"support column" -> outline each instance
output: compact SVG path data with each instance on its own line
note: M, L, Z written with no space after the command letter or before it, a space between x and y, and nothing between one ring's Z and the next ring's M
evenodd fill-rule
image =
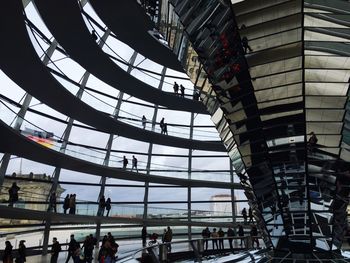
M114 134L110 134L109 137L106 147L106 153L103 164L104 165L108 166L109 165L110 155L114 138ZM114 110L113 115L114 119L118 118L122 102L124 94L124 92L119 92L119 96L117 104ZM105 189L106 179L108 179L104 176L102 176L100 182L101 186L97 201L99 203L100 198L105 194ZM126 73L130 74L133 69L133 65L136 59L138 53L134 51L134 52L129 61L129 66ZM95 236L98 241L100 240L100 235L101 223L97 223L96 228ZM99 247L99 243L97 243L95 247Z
M149 187L149 183L147 180L145 183L145 188L144 199L143 204L144 202L144 207L143 220L145 220L147 219L148 209L148 201ZM150 143L149 146L148 152L148 156L146 168L146 174L149 175L150 173L151 164L153 147L153 143ZM155 128L158 111L159 106L155 104L155 108L154 113L152 119L152 131L155 132ZM166 72L166 68L164 67L162 70L161 75L161 79L158 88L160 90L162 90L163 85Z
M68 123L64 132L62 142L63 140L60 150L61 154L65 152L70 135L73 125L74 119L70 117L69 118ZM51 193L57 190L61 169L61 167L56 167L53 173L52 185L48 197L48 199L51 194ZM80 100L82 96L88 80L90 76L90 72L86 71L83 76L81 82L80 87L76 95L76 97ZM45 232L46 234L47 232L49 236L50 227L50 223L52 222L48 222L45 226L44 236L43 249L43 255L47 255L48 246L48 242L49 242L48 238L45 238ZM102 48L111 31L108 28L106 31L99 42L99 46L102 50Z

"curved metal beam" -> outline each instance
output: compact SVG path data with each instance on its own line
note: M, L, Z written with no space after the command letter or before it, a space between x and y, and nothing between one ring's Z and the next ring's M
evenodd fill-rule
M169 109L207 114L205 107L201 102L179 97L172 93L160 91L153 87L132 76L126 72L110 59L108 55L98 46L85 24L77 1L65 0L53 0L51 1L35 1L37 7L45 23L56 39L72 58L93 75L119 90L135 97L149 102L168 107ZM122 25L127 26L127 22Z
M236 183L235 184L215 181L210 181L192 180L152 175L147 175L123 170L93 163L61 153L43 146L27 138L8 126L2 121L0 121L0 133L5 140L0 140L0 152L9 153L28 159L38 162L44 163L53 166L57 166L66 169L94 175L126 180L164 184L170 184L189 187L204 187L230 189L233 188L240 188L240 184Z

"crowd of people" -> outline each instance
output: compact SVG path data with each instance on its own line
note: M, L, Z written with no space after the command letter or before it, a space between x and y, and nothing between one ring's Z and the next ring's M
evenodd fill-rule
M212 231L207 227L202 230L202 236L204 240L204 249L207 250L210 238L212 242L212 250L221 250L225 249L224 244L225 236L229 242L229 246L231 250L234 248L233 241L236 235L234 228L229 227L226 232L221 228L217 231L217 229L213 227ZM259 244L258 233L257 227L255 225L251 225L250 234L249 232L252 243L252 247L254 248L254 244L256 244L256 247L259 248ZM237 233L240 240L240 246L243 248L247 247L246 240L246 236L242 225L238 225Z
M75 263L90 263L93 261L94 253L94 249L99 247L98 258L98 262L103 263L114 263L117 258L117 254L119 246L112 234L109 232L102 238L101 243L91 234L85 237L84 241L79 243L75 238L74 234L71 234L69 243L63 245L68 245L65 263L72 261ZM227 237L231 251L234 248L233 243L236 233L234 229L230 227L225 231L221 228L218 229L214 228L211 230L207 226L201 233L204 240L204 249L208 251L208 245L210 238L211 240L213 250L225 250L224 241ZM21 263L26 262L26 251L25 240L21 240L16 253L13 252L13 247L10 241L6 241L2 259L4 263L13 263L15 257L17 263ZM159 244L157 240L159 236L157 233L147 233L147 229L145 225L141 230L142 244L143 247ZM50 252L50 263L57 263L60 254L62 250L61 244L59 242L56 237L53 237ZM167 226L161 236L161 241L166 247L169 254L172 250L171 243L173 239L173 231L170 226ZM254 243L258 249L259 247L258 232L256 226L251 225L250 235L254 248ZM241 241L241 247L246 247L246 237L244 231L243 226L239 224L237 233ZM147 244L147 237L150 240Z
M88 235L82 243L82 246L75 238L73 234L70 236L70 240L68 244L67 255L65 263L72 261L75 263L91 263L93 260L93 254L94 248L98 246L98 241L92 234ZM112 234L109 231L108 234L103 237L99 250L98 257L98 262L103 263L114 263L117 257L116 255L119 246ZM19 243L18 249L16 253L13 252L13 247L10 241L5 241L5 248L3 253L2 260L5 263L14 263L14 259L16 263L22 263L26 262L26 251L25 240L21 240ZM57 263L62 247L56 237L53 237L50 252L50 263Z
M149 245L153 245L158 244L157 238L158 240L159 235L156 233L149 234L147 233L147 229L144 225L141 232L142 244L144 248L147 244L147 238L151 239L150 240L148 244ZM167 228L165 228L161 237L162 244L163 243L165 243L167 248L168 252L171 252L172 247L170 242L172 241L173 237L173 232L169 225Z

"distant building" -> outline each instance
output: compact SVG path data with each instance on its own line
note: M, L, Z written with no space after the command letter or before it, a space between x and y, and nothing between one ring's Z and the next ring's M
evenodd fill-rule
M46 211L48 205L40 203L40 202L46 202L52 185L52 177L48 176L45 174L18 174L14 173L10 176L6 176L4 182L3 186L0 190L0 203L7 203L9 197L8 190L14 182L20 187L19 196L19 201L13 207L17 207L34 210ZM56 191L58 202L61 195L65 190L59 184ZM16 220L16 222L21 223L27 222L29 220ZM1 219L1 223L5 223L6 219ZM27 203L29 202L39 202L39 203ZM27 180L20 179L25 177ZM14 220L11 220L11 223L14 223ZM29 180L32 179L33 181Z
M231 195L225 194L219 194L217 195L211 196L210 201L211 201L210 210L213 211L213 216L223 216L225 215L232 216L232 201L231 203L232 198Z

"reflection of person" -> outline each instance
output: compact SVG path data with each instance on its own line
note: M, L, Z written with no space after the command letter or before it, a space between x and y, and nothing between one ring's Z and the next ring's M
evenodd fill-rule
M132 172L134 168L135 169L137 173L138 171L137 165L138 161L137 159L133 154L132 159L132 166L131 170Z

